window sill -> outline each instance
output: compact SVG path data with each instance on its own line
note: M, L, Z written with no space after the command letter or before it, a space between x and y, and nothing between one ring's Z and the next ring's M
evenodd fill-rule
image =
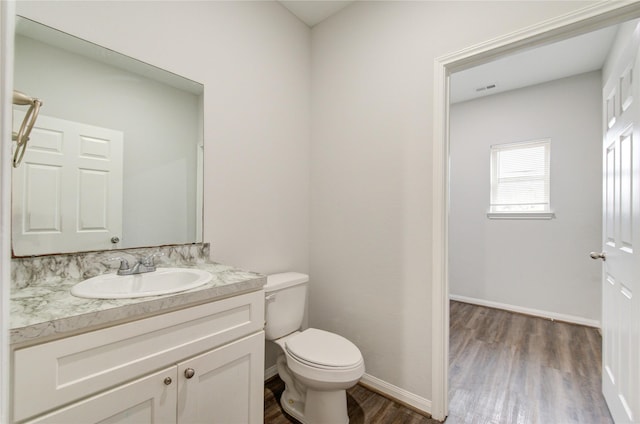
M488 212L486 216L490 219L522 220L549 220L555 218L555 212Z

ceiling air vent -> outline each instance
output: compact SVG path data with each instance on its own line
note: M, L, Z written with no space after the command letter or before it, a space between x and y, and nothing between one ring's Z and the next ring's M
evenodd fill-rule
M495 84L496 83L480 87L475 90L477 92L481 92L491 90L496 88L498 86Z

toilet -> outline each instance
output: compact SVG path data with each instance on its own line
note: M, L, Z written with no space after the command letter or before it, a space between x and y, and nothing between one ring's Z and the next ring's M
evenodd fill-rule
M364 374L365 367L361 352L354 344L345 338L336 334L313 328L300 331L304 315L306 299L308 275L292 272L268 275L265 289L265 311L266 317L265 338L281 347L277 361L278 374L285 384L285 389L280 400L281 405L286 412L304 424L345 424L349 422L347 411L346 390L356 384Z

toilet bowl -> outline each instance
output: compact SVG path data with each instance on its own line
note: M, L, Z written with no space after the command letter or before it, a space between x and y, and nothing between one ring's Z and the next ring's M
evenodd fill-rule
M303 331L299 330L304 314L304 306L308 276L297 273L284 273L269 276L265 287L266 311L266 323L265 330L266 338L276 343L280 348L277 362L278 374L286 385L280 403L285 411L304 424L345 424L349 422L347 413L346 390L356 384L365 372L364 362L360 351L354 344L342 336L319 329L310 328Z

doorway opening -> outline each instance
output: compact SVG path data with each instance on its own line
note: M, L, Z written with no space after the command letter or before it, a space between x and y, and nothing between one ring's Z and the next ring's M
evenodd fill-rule
M621 7L610 4L599 4L570 15L497 39L474 48L443 57L436 61L435 91L434 156L434 221L433 242L434 252L433 275L433 362L432 373L433 379L432 414L435 419L444 419L448 412L449 303L449 232L450 158L450 110L449 106L450 96L449 82L451 74L515 54L522 51L553 43L636 18L640 16L640 4L626 4Z
M601 244L602 156L602 70L618 32L617 25L524 52L451 75L449 256L450 340L449 389L450 417L483 416L511 423L514 417L524 417L526 422L612 422L600 389L601 340L598 332L601 301L601 264L588 258L588 252ZM489 78L497 87L490 93L473 88L486 85Z

